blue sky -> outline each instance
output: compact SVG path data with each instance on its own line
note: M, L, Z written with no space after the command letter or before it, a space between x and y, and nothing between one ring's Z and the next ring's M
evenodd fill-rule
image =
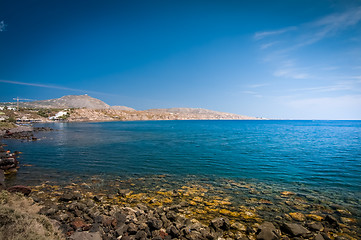
M100 99L111 105L123 105L139 109L178 107L195 107L268 118L307 119L361 119L361 1L333 1L329 0L307 1L183 1L112 1L28 0L0 0L0 101L11 101L15 97L38 100L60 97L71 94L87 94Z

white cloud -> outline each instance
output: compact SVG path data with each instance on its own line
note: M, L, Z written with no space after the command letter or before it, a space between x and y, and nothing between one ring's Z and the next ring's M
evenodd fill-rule
M267 31L259 32L255 33L254 37L256 40L260 40L266 37L278 35L285 33L289 31L292 31L297 29L297 27L291 26L293 27L289 27L273 31Z
M263 50L264 50L271 47L272 46L277 45L275 44L279 43L279 41L275 41L273 42L262 44L260 48Z
M295 69L287 68L282 68L284 69L280 69L274 72L274 76L279 77L289 78L298 79L306 79L312 77L308 74L303 72L301 72Z
M258 93L259 92L251 91L241 91L242 94L248 94L258 98L262 98L264 96Z
M295 31L291 39L288 40L294 45L286 46L285 50L287 51L299 48L308 45L313 44L323 39L334 35L348 28L357 24L361 21L361 6L341 13L337 13L331 14L319 19L312 22L301 24L298 26L292 26L272 31L257 32L254 36L255 40L260 40L265 38L276 37L284 33L291 31ZM261 49L266 49L274 44L268 43L261 45Z
M256 84L248 85L249 88L258 88L267 86L271 85L268 83L259 83L261 84Z

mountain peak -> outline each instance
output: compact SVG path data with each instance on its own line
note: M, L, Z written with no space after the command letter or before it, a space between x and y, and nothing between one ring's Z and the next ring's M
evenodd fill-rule
M100 109L109 109L110 107L109 105L98 99L91 97L86 94L82 95L67 95L59 98L46 100L36 101L24 103L22 103L26 106L32 106L40 108L79 108Z

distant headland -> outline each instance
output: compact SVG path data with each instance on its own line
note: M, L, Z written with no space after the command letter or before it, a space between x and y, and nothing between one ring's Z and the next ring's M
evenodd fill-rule
M152 109L139 111L129 107L123 106L111 106L100 100L87 95L67 95L60 98L46 100L14 103L12 102L0 103L0 120L7 122L32 122L67 121L73 122L102 121L124 121L147 120L255 120L260 118L221 112L198 108L179 108L157 109Z

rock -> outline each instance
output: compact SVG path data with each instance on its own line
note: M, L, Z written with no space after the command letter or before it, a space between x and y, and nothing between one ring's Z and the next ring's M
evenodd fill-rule
M114 216L116 220L118 225L122 224L126 222L127 217L124 213L120 212L116 212L114 215Z
M12 192L12 193L16 192L24 194L26 196L27 196L31 193L31 189L28 187L20 185L16 185L16 186L9 187L7 190L8 192Z
M331 239L328 233L324 232L319 233L321 234L324 239L325 240L331 240Z
M301 213L297 212L292 212L288 214L293 218L291 219L293 219L297 221L301 221L301 222L306 220L305 215Z
M6 188L5 181L5 177L4 170L0 169L0 191L5 189Z
M128 225L124 224L123 224L119 226L118 227L115 231L116 231L117 236L121 236L127 231L128 227Z
M335 227L339 227L339 223L335 217L331 215L327 215L325 219L325 221L329 223L331 226Z
M59 199L59 201L67 202L75 200L80 199L76 194L68 192L69 193L64 193Z
M357 222L357 220L353 218L341 217L341 221L346 224L356 224Z
M281 197L288 197L293 195L297 195L293 192L289 191L285 191L281 192Z
M95 202L101 202L102 200L102 198L98 196L94 196L93 199Z
M180 232L179 231L175 226L170 226L172 227L168 228L168 234L174 238L178 238L180 236Z
M84 219L79 218L75 218L74 221L72 221L70 225L75 229L73 230L76 230L84 227L86 224L83 220Z
M241 223L237 222L235 222L231 225L231 229L232 229L240 231L246 231L246 226Z
M127 233L128 231L128 233L133 235L137 233L138 229L138 228L134 223L130 223L128 226Z
M321 216L314 214L308 214L306 217L309 219L311 219L315 221L320 221L318 222L323 221L324 218Z
M201 233L197 231L192 231L188 234L187 239L192 240L202 240L204 239Z
M69 238L69 239L74 240L102 240L101 234L98 232L74 232Z
M163 224L161 220L154 218L152 218L147 221L149 222L147 222L150 229L154 229L157 230L161 229L161 228Z
M307 225L308 228L313 231L323 231L324 227L322 224L323 223L317 222L315 223L311 223Z
M352 215L350 211L343 209L337 209L337 212L341 214L342 215L347 215L351 216Z
M111 226L115 227L117 224L116 219L112 217L106 216L102 216L102 220L101 221L103 225L103 226L108 227L113 227Z
M321 234L319 233L315 236L314 240L325 240Z
M131 191L128 189L118 189L117 191L118 195L120 195L122 197L126 197L126 196L131 194Z
M289 234L294 237L306 235L310 233L310 231L305 228L301 225L293 223L284 223L282 227L282 231L288 234Z
M226 218L216 218L212 220L211 219L210 226L211 227L216 230L218 229L225 230L229 230L230 228L230 223L228 219Z
M279 237L276 231L278 231L277 230L274 225L270 222L265 222L259 226L257 233L257 240L274 240L279 239Z
M135 235L135 239L137 240L140 240L147 239L147 233L145 231L141 230L142 231L138 231Z

